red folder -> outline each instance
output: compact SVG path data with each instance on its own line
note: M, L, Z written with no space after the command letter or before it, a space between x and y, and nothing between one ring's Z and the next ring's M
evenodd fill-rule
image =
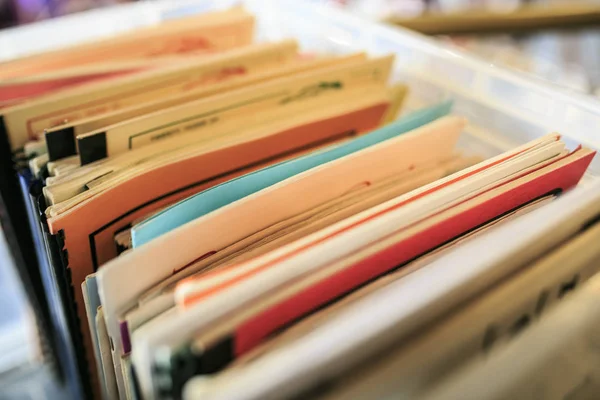
M498 187L485 192L491 197L471 208L441 221L372 255L367 257L313 285L304 289L283 301L259 313L238 326L234 333L234 356L241 355L252 349L270 334L287 324L315 310L319 307L387 272L396 268L404 263L500 216L547 194L567 190L577 185L595 154L591 153L527 181L528 176L516 178L511 182L519 184L503 193ZM572 154L577 155L579 149Z

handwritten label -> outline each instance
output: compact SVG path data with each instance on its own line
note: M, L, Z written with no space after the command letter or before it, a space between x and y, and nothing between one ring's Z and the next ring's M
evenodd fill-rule
M330 82L322 82L318 84L305 87L301 89L296 93L281 100L279 104L288 104L288 103L300 100L317 96L324 92L327 92L333 90L339 90L343 88L343 83L339 81L332 81Z
M243 66L234 66L230 67L226 67L220 70L193 80L189 82L182 87L182 91L188 91L208 83L213 83L220 82L235 76L241 76L247 74L247 69Z
M145 55L148 57L162 56L168 54L184 54L200 50L208 50L213 48L213 46L206 38L200 37L183 37L173 41L164 43L158 48L150 51Z

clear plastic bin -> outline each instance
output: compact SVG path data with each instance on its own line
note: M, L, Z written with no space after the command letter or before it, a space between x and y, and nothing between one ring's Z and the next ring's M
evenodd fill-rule
M240 3L258 16L258 40L273 40L289 37L297 38L305 50L341 54L365 49L372 55L393 53L397 56L393 79L408 83L412 87L407 108L414 108L450 95L455 101L454 112L467 117L471 123L461 143L464 148L486 155L491 155L550 132L557 131L563 134L568 144L580 143L600 150L600 102L591 97L550 86L528 75L512 72L489 64L465 53L452 49L424 36L396 27L381 25L338 10L331 9L314 1L284 0L199 0L175 2L168 0L142 2L86 12L5 31L0 34L0 60L98 38L166 20L209 10L226 8ZM596 157L586 178L600 174L600 157Z

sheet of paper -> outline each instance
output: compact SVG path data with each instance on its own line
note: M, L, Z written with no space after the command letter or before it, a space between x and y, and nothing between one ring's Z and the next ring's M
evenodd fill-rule
M555 396L562 398L574 397L584 399L593 399L600 389L599 379L597 341L597 327L600 320L597 307L600 290L600 276L596 275L580 289L565 299L534 325L505 346L484 359L477 360L444 381L424 397L428 400L453 399L470 399L551 398Z
M294 152L303 151L331 139L350 132L363 132L372 129L378 125L387 108L387 104L378 103L340 114L336 114L298 125L279 132L265 132L262 138L226 146L173 162L152 170L148 170L132 179L127 180L56 217L50 218L48 222L51 232L55 234L61 231L65 239L65 247L69 253L69 266L75 289L75 297L78 304L83 304L79 286L85 277L96 270L99 266L117 255L113 240L114 233L134 219L213 185L280 159L293 156ZM91 343L88 330L82 326L89 353ZM83 306L79 317L84 321Z
M240 46L251 44L254 22L254 18L239 8L219 12L202 14L182 19L177 19L154 26L145 27L103 40L30 56L4 63L0 67L0 77L4 79L58 71L75 67L87 66L105 61L150 59L167 55L206 53L228 50Z
M82 147L82 141L89 140L88 134L135 117L202 98L236 89L261 82L275 79L309 70L323 68L333 64L340 64L364 59L364 54L355 54L349 56L336 58L332 57L322 57L314 59L299 59L270 66L265 66L264 71L251 71L244 75L233 74L226 79L191 89L183 93L176 93L169 96L160 96L156 98L150 98L145 102L121 109L62 124L54 128L45 130L49 135L53 131L68 129L73 129L77 142L77 150L80 154L82 164L87 164L98 157L93 147L86 154L86 149Z
M114 265L110 266L106 269L101 270L101 275L103 275L104 285L111 287L111 294L105 297L105 307L110 307L116 314L144 290L155 283L171 275L172 271L197 258L197 254L188 254L188 259L165 264L163 266L164 259L156 259L152 257L157 262L150 264L146 272L135 281L136 288L130 287L126 290L118 290L113 293L112 288L113 282L108 282L107 274L127 272L135 263L130 263L128 258L120 258L113 263ZM438 107L435 107L426 111L417 113L403 121L398 122L399 132L410 129L413 125L417 126L430 120L435 119L438 114L436 111ZM116 345L120 347L120 342L116 340ZM112 333L118 335L118 329ZM142 253L137 253L136 258Z
M204 134L206 127L201 127L198 133L194 130L184 134L174 136L140 148L78 168L55 182L52 186L44 187L44 194L52 205L46 210L46 214L53 217L61 215L80 203L124 181L152 169L190 157L208 148L232 146L242 141L252 141L264 136L265 132L282 131L300 125L306 121L324 119L332 115L339 115L376 104L386 104L386 111L392 103L388 90L382 87L367 86L354 91L338 93L323 97L317 97L276 109L268 109L247 116L242 128L237 120L215 125L215 129L209 129L210 134ZM316 145L317 147L324 146L329 142L353 136L363 132L343 132ZM223 133L218 135L215 130Z
M486 357L505 341L509 340L526 328L566 295L564 284L572 282L575 275L579 286L599 271L597 262L600 258L600 250L593 246L600 236L600 226L596 225L553 249L541 258L523 267L520 271L470 303L414 340L403 345L396 346L396 350L384 358L347 377L331 397L342 399L344 395L366 393L376 396L383 396L388 393L410 397L420 397L437 383L472 359ZM443 343L453 343L449 347Z
M266 62L283 62L296 55L296 46L293 40L279 43L248 46L191 63L164 69L139 73L129 77L116 78L109 81L91 84L63 91L10 107L2 110L4 126L7 130L13 149L21 146L29 139L34 138L45 129L68 121L85 118L92 115L135 105L149 98L183 92L205 82L213 82L215 78L221 78L226 71L248 71Z
M343 196L366 182L369 186L375 185L396 174L407 173L422 165L450 157L454 152L456 143L466 123L461 117L445 117L403 135L369 147L350 155L322 165L271 186L266 189L222 207L194 221L194 236L200 239L196 248L199 260L207 260L231 244L249 237L254 233L295 215L315 209L319 205ZM207 233L224 226L229 227L227 234L213 239ZM237 180L242 184L244 179L253 175L247 175ZM291 198L300 199L293 203L285 200ZM185 290L185 286L177 290L181 295ZM276 173L273 168L269 168L263 171ZM230 193L234 191L233 187L225 190ZM221 200L223 195L218 195L214 199ZM227 184L219 186L224 188Z
M393 60L392 56L360 61L348 64L342 63L328 67L282 78L219 95L166 108L89 133L80 138L78 142L80 153L87 152L86 146L92 146L97 152L109 157L190 131L210 131L215 135L219 134L218 125L237 122L241 127L252 113L288 106L292 103L304 101L317 96L321 97L367 85L384 85L388 78ZM95 161L100 157L88 159L87 163Z
M283 303L279 307L298 307L295 312L300 312L320 303L313 302L330 300L358 283L378 275L401 262L391 255L398 251L409 259L509 210L548 193L557 188L566 189L576 184L594 154L581 150L538 171L516 180L449 210L450 215L433 217L421 229L410 234L411 228L405 234L410 235L385 251L380 251L360 265L334 275L319 284ZM314 251L305 251L285 262L286 266L280 270L276 268L246 279L223 291L223 295L210 296L183 314L172 314L165 319L158 318L134 333L133 355L135 364L142 367L143 393L153 390L147 366L151 360L149 352L153 346L166 340L170 343L179 342L192 332L200 329L241 304L245 304L294 276L300 276L341 255L340 251L360 248L359 242L366 239L363 229L353 229L335 239L328 239L327 244L316 247ZM237 330L234 352L239 354L249 348L274 327L286 320L275 318L279 311L270 310ZM398 220L394 217L409 213L414 216L414 207L404 207L400 212L390 213L380 220L397 230ZM368 238L382 237L374 230L375 219L367 225L371 230ZM378 264L382 260L395 263L390 266L385 262ZM192 326L185 323L191 319L195 321ZM298 314L286 314L287 319ZM306 262L310 256L310 267ZM156 325L168 321L167 325Z
M259 393L292 393L313 377L327 379L351 366L359 365L361 358L366 354L350 350L365 348L372 352L380 350L407 337L464 301L475 296L501 279L580 230L582 225L599 212L597 200L600 195L600 186L596 185L585 190L570 193L555 202L483 235L441 258L382 289L303 336L298 341L259 358L251 369L227 371L212 378L203 377L188 385L190 390L198 390L206 399L218 394L239 394L241 398L251 398ZM225 383L233 380L246 388L252 387L254 391L247 390L242 394ZM312 361L305 363L297 363L299 354ZM500 242L504 244L501 249L496 244ZM372 309L378 309L379 313L372 313ZM471 257L476 252L480 257ZM265 381L261 376L270 376ZM348 335L349 330L357 334ZM515 231L521 232L517 237Z

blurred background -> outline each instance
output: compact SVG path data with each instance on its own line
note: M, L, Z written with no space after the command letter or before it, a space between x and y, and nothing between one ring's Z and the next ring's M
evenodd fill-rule
M477 54L494 64L526 72L557 85L596 96L600 96L600 52L596 51L600 44L600 0L297 0L329 4L349 11L362 17L402 25L436 37L443 41ZM0 0L0 28L20 25L95 8L133 1L129 0Z
M441 40L479 55L494 64L526 72L557 85L596 96L600 96L600 44L600 1L594 0L321 0L368 18L398 24L436 37Z
M0 26L5 27L29 23L72 13L84 11L89 9L102 7L131 1L129 0L0 0Z

